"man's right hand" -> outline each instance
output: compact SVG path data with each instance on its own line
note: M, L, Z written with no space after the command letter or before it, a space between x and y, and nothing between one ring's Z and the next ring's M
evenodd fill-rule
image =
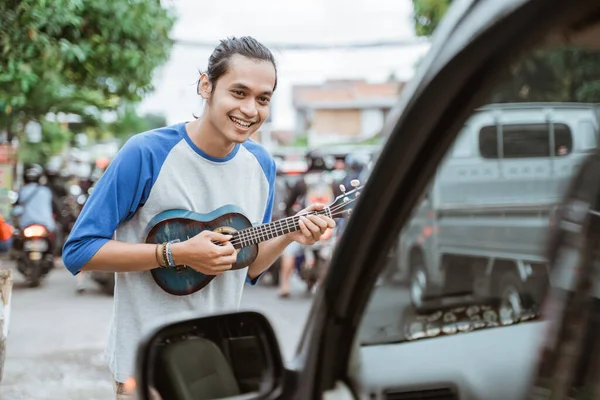
M220 275L224 272L231 269L237 258L237 253L230 241L232 235L226 235L206 230L191 238L185 241L173 244L171 248L173 259L176 265L186 265L206 275ZM221 245L213 243L218 241Z

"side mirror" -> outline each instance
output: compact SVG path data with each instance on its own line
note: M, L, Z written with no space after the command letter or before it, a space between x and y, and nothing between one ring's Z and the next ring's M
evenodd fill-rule
M268 398L283 388L284 368L280 351L275 332L266 317L256 312L237 312L190 319L164 325L150 333L141 343L137 351L136 387L139 400L208 400L234 397L238 399L251 399Z

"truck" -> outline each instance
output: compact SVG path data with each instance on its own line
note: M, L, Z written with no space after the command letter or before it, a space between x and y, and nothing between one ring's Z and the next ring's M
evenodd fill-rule
M438 300L463 296L494 297L501 298L504 312L516 314L539 303L549 283L547 256L547 236L568 184L586 156L597 149L600 124L600 109L597 104L579 103L504 103L487 105L476 110L467 120L414 211L411 219L400 232L394 251L395 268L394 279L408 283L411 301L416 310L423 310L438 307Z

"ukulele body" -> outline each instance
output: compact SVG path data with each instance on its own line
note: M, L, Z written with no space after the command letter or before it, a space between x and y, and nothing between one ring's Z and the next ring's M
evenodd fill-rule
M225 234L231 234L244 229L252 227L251 223L239 207L228 205L219 208L210 213L204 214L183 210L167 210L154 217L148 226L145 243L156 244L178 239L183 242L206 230L214 231ZM177 266L176 268L164 267L158 267L150 271L154 280L164 291L173 295L183 296L191 294L203 288L214 279L215 275L206 275L186 266ZM231 270L236 270L244 268L251 264L256 258L258 254L258 244L254 244L243 247L237 244L237 259ZM244 237L236 239L238 243Z

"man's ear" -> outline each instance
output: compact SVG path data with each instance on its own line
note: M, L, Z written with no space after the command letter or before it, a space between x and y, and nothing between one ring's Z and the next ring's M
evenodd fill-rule
M203 73L200 77L197 87L197 94L201 96L205 100L209 98L212 90L212 85L209 80L207 73Z

